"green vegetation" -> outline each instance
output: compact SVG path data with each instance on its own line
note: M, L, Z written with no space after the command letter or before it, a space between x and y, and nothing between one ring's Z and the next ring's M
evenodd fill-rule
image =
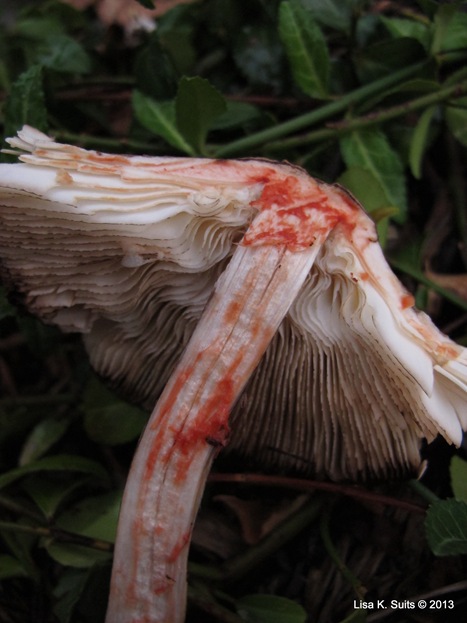
M360 0L203 0L176 6L158 18L153 32L126 32L120 26L101 23L92 7L82 13L58 0L3 0L0 10L0 121L4 138L13 135L25 122L51 134L59 140L104 151L220 157L255 156L286 160L301 165L316 177L347 186L374 218L390 261L417 301L452 338L467 345L467 175L467 5L462 2L368 2ZM376 613L352 608L353 599L454 599L457 621L466 610L467 532L467 470L464 450L456 452L439 441L426 451L430 463L422 483L376 483L364 489L332 485L297 504L297 493L284 476L266 487L260 476L237 484L213 480L207 492L191 555L188 621L282 623L356 621L372 621ZM119 502L130 460L147 415L113 395L92 373L78 338L62 335L13 307L0 289L0 622L103 623ZM404 621L422 621L420 611L406 611ZM245 465L229 462L218 469L242 471ZM451 611L428 612L450 622ZM284 513L283 506L297 508L291 515ZM258 537L244 540L246 531Z

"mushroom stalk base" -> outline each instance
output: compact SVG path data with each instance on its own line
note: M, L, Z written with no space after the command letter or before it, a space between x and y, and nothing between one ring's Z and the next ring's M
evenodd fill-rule
M228 439L228 417L231 409L309 273L321 245L317 241L311 248L292 253L286 246L239 246L221 277L181 360L158 402L140 442L127 482L120 516L111 586L111 592L106 623L182 623L185 617L187 556L193 525L212 460Z

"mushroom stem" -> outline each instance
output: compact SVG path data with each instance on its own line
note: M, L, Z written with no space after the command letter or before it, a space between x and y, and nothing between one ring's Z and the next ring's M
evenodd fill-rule
M186 566L192 527L212 460L227 440L229 412L303 284L319 251L321 240L307 249L293 252L284 245L272 246L239 246L221 277L179 364L153 412L136 453L125 491L118 530L107 623L179 623L184 620L186 597Z

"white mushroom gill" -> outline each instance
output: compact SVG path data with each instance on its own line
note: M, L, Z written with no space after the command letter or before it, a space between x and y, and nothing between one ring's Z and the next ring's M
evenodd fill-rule
M264 465L286 466L336 479L383 475L418 466L420 440L440 434L457 445L467 424L467 352L440 333L427 317L413 309L413 300L390 270L379 247L372 221L344 190L315 181L298 167L256 160L239 161L106 155L59 143L27 126L9 142L22 163L0 165L0 259L3 278L33 313L65 330L82 332L93 366L131 396L151 406L159 398L134 459L121 513L108 618L109 623L184 621L186 559L192 524L211 460L224 445L248 454Z

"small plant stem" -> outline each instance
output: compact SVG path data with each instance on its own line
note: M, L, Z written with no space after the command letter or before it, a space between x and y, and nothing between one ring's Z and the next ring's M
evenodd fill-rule
M420 109L425 108L431 105L438 104L450 98L455 98L463 96L467 93L467 81L464 81L451 85L433 93L416 98L403 104L399 105L360 117L357 117L333 123L329 123L326 128L320 129L300 136L271 143L267 146L269 151L287 149L332 139L338 138L342 135L353 131L360 130L377 125Z
M20 532L34 535L40 537L45 537L55 539L61 542L65 542L77 545L81 545L93 549L111 553L113 550L113 544L109 542L88 537L57 528L37 525L33 525L21 524L16 522L0 521L0 531L4 530L14 532Z
M249 548L237 556L227 561L215 569L206 565L189 566L190 573L207 579L218 579L224 581L234 581L257 567L267 558L296 536L314 521L323 506L320 499L312 498L296 513L282 522L278 527L256 545Z
M0 531L6 531L23 533L32 534L36 536L50 537L51 535L50 531L48 528L40 526L33 526L25 524L21 524L14 522L0 521Z
M365 588L361 582L345 564L340 557L332 541L329 528L331 507L330 506L325 509L321 515L320 530L323 543L329 555L339 570L352 587L359 599L363 599L366 592Z
M447 152L449 156L449 161L451 165L448 179L450 195L453 204L456 220L459 230L462 242L459 246L459 250L462 255L465 267L467 267L467 216L465 208L467 201L467 188L464 177L463 164L463 152L458 142L450 134L446 139Z
M0 507L6 510L14 513L19 516L28 517L36 522L40 523L44 518L40 515L3 495L0 495Z
M344 111L351 106L390 87L415 74L427 64L422 62L401 69L371 83L358 88L351 92L314 110L279 124L233 142L218 149L215 154L216 157L228 157L257 147L273 140L278 139L330 118L335 115Z
M440 499L436 494L418 480L414 479L409 481L409 484L413 491L414 491L427 502L431 504L439 501Z
M295 478L280 476L274 476L259 474L231 474L215 473L210 475L209 482L226 482L249 483L249 484L270 487L280 487L302 491L326 491L335 494L343 495L357 500L369 502L402 509L409 512L413 512L421 514L426 513L424 508L411 502L385 495L353 485L348 485L336 483L310 480L303 478Z
M426 286L454 304L464 310L467 310L467 302L449 290L440 286L425 276L420 269L412 266L405 262L400 262L395 258L389 257L389 262L393 268L412 277L422 284Z

